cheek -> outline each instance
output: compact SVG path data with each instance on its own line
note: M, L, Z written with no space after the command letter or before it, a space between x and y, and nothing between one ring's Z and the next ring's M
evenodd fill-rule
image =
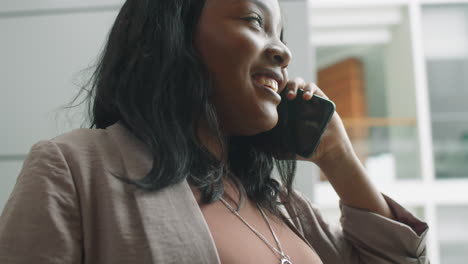
M254 62L258 61L261 48L261 44L258 38L253 35L251 31L242 28L230 26L211 28L200 31L198 42L198 48L203 61L214 78L215 86L216 104L221 107L224 106L227 108L239 107L238 104L243 104L248 107L247 103L252 99L252 93L250 75L251 68Z
M247 28L237 28L221 27L214 29L212 25L210 30L202 29L199 33L197 41L197 46L203 61L209 70L213 75L215 83L215 103L221 122L227 133L244 134L255 134L269 129L276 124L277 119L276 106L271 103L260 103L264 100L259 97L251 82L251 71L254 63L260 61L262 43L262 39L251 30Z
M260 51L260 42L250 35L246 30L238 29L237 30L224 27L221 27L217 29L205 30L200 32L198 40L198 49L205 64L208 68L215 76L216 79L222 79L237 73L245 73L245 72L258 55Z

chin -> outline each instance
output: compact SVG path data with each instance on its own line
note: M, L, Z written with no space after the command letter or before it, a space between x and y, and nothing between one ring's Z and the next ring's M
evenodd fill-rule
M263 132L268 131L272 129L277 125L279 118L277 107L277 105L273 104L267 108L268 111L264 113L264 118L262 118L263 122L262 121L264 130Z
M276 114L274 117L270 117L270 118L263 120L266 121L262 124L262 128L260 132L259 133L268 131L272 129L277 125L278 121L278 117Z
M278 115L275 108L275 112L268 115L262 115L262 117L260 117L254 120L252 120L252 124L249 126L244 126L251 128L247 131L243 131L243 135L247 136L251 136L259 134L264 132L269 131L275 127L278 122Z
M253 136L273 129L278 124L278 118L277 105L273 103L269 102L263 104L257 101L250 104L251 105L255 105L258 107L250 108L246 107L241 109L243 111L232 112L232 107L223 107L231 111L226 111L228 114L221 116L223 130L227 135L240 136Z

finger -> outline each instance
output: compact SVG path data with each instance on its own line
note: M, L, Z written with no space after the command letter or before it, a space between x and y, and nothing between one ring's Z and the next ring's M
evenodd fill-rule
M307 83L304 87L303 91L304 89L303 99L306 100L310 100L316 92L318 87L313 83Z
M288 87L287 98L291 100L295 98L297 94L297 90L303 88L305 84L305 82L302 78L298 77L296 78L288 84Z

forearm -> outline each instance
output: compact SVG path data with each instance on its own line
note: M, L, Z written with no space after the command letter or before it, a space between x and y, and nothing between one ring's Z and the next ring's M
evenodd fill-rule
M371 181L364 167L352 150L344 154L339 158L335 158L328 160L324 160L317 164L325 174L341 200L343 204L353 207L367 210L391 219L395 219L392 212L384 198Z

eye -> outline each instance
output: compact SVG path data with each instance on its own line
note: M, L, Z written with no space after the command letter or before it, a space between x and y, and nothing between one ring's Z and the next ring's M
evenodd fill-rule
M262 17L261 17L258 15L252 15L254 16L245 17L244 20L251 22L256 24L257 27L262 28L263 28L263 21Z

